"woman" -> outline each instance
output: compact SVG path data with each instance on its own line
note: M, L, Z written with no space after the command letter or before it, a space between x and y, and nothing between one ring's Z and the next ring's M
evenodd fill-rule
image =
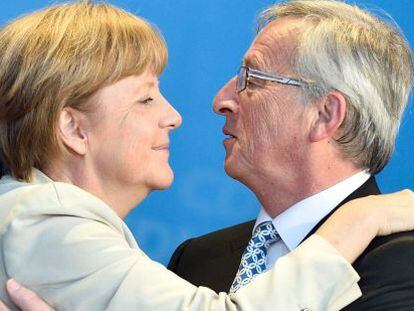
M0 184L0 207L2 255L0 259L1 281L13 277L36 291L57 309L92 310L110 309L165 310L284 310L297 305L308 305L318 310L341 308L359 296L358 277L350 265L375 235L411 228L414 222L403 206L399 214L388 214L389 196L378 202L371 198L351 203L323 227L296 250L279 261L275 268L261 275L233 295L217 294L206 288L193 286L149 259L139 248L130 232L121 219L153 190L168 188L174 178L168 162L169 132L180 126L181 117L163 97L158 88L158 78L166 63L167 51L162 37L145 21L109 5L85 2L55 6L21 18L4 27L0 33L0 122L3 133L0 138L0 158L11 174L2 178ZM395 199L413 205L412 194L404 191ZM284 285L291 281L288 273L296 272L297 278L290 287ZM349 221L360 223L359 229L349 228ZM3 288L0 294L2 299L11 304ZM324 284L315 289L308 285L316 283ZM373 205L382 214L372 213Z

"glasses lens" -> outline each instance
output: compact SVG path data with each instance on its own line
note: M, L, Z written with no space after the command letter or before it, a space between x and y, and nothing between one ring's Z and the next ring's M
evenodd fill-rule
M237 77L236 86L236 91L239 92L243 91L245 89L246 85L246 74L247 68L243 66L241 66L238 73Z

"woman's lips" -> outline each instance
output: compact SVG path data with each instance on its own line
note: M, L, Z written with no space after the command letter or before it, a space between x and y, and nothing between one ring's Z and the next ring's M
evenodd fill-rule
M160 145L152 148L153 150L158 151L169 151L169 145L168 143L166 144Z

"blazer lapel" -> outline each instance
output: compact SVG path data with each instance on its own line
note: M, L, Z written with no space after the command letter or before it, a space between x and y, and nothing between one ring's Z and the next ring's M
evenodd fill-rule
M228 292L233 282L238 270L243 252L250 239L255 222L255 220L253 220L243 224L233 232L232 237L227 239L227 241L223 243L218 249L222 253L205 261L205 269L204 273L208 272L209 276L208 279L202 285L207 286L213 289L217 292Z
M235 239L230 240L229 243L230 250L229 257L229 267L228 265L229 270L234 272L234 278L238 270L243 253L252 235L252 231L254 227L255 221L256 220L252 220L245 224L241 229L238 235L233 238Z
M242 252L243 252L249 241L252 235L252 233L256 220L252 220L245 224L245 225L240 232L240 234L236 237L233 238L235 239L230 240L230 246L233 252L237 253L241 251Z

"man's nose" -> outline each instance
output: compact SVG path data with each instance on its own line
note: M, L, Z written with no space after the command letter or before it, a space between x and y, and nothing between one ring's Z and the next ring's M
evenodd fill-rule
M226 116L232 113L237 113L238 105L236 99L237 96L236 91L236 78L233 78L222 87L222 89L218 92L213 101L213 108L215 112L220 115Z

